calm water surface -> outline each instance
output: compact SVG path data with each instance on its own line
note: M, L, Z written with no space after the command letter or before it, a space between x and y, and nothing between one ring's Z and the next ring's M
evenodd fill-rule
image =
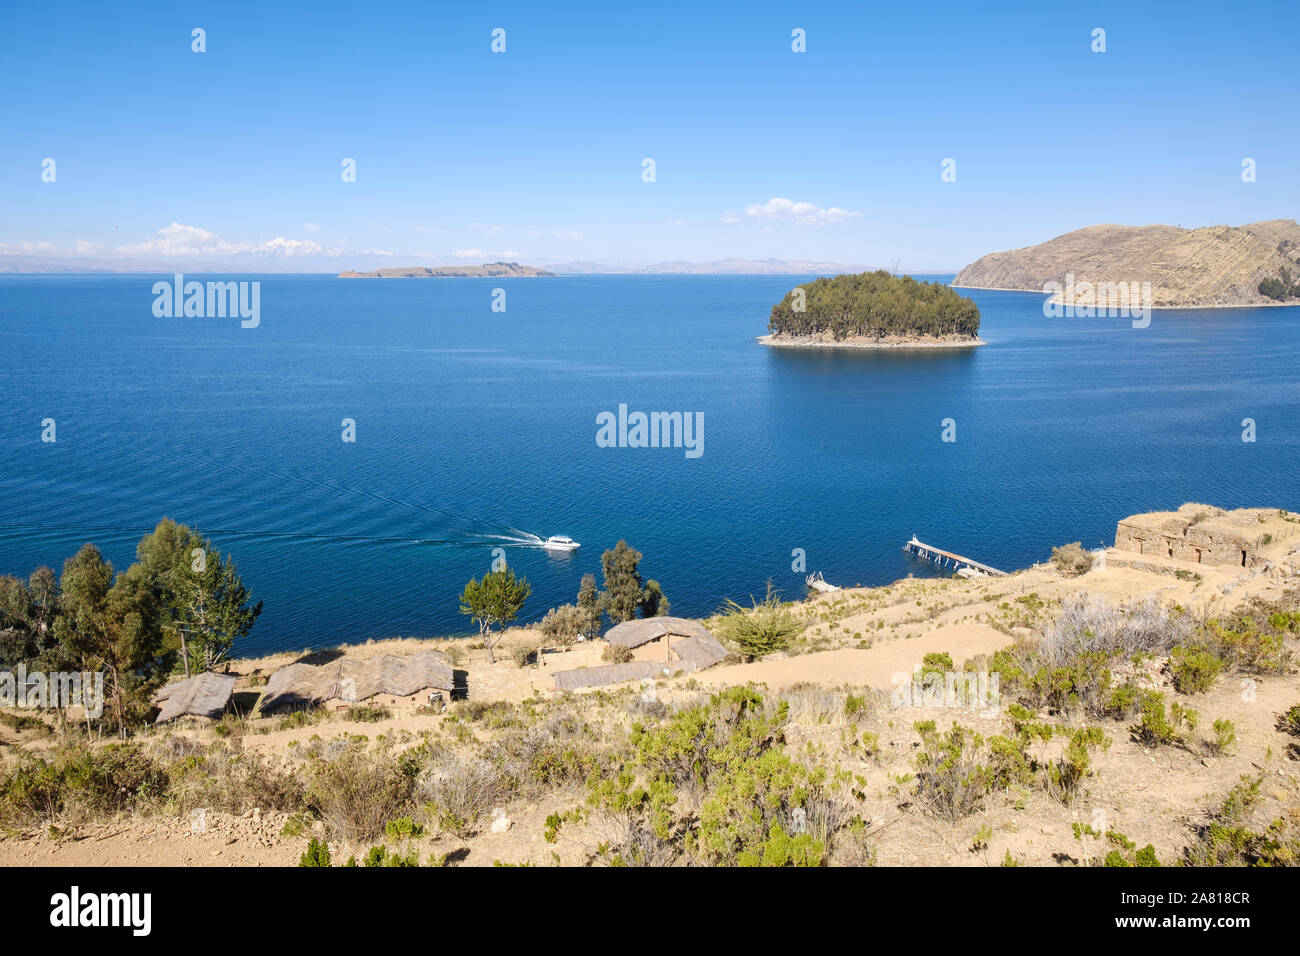
M533 585L527 620L574 596L582 573L599 570L599 553L623 537L644 553L643 573L660 581L676 612L701 616L729 597L745 600L769 579L789 597L803 595L802 576L791 569L794 548L836 584L878 584L930 569L900 551L910 535L1006 569L1028 565L1063 541L1110 542L1118 517L1193 501L1300 508L1300 308L1157 312L1147 330L1122 319L1044 319L1039 295L976 291L987 347L957 352L840 352L766 349L755 344L772 304L801 279L788 277L614 277L353 281L317 276L222 277L261 281L261 326L245 331L235 319L154 319L151 276L0 278L0 573L26 574L41 562L55 567L90 539L120 568L132 561L136 540L165 514L199 528L236 557L245 581L267 605L242 654L381 637L467 632L456 598L465 581L487 570L498 545ZM597 448L595 416L622 403L631 409L704 413L704 454L689 460L682 449ZM575 555L558 557L520 543L528 534L568 534L584 544ZM492 288L507 290L507 312L491 312ZM40 442L44 418L57 420L57 443ZM356 420L356 443L340 441L343 418ZM1244 418L1256 421L1257 442L1241 441ZM955 419L957 442L940 441L946 418Z

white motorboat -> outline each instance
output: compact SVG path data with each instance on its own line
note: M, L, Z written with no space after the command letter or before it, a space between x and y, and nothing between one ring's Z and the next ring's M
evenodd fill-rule
M567 552L577 550L581 545L568 536L550 536L543 544L543 548L550 551L556 551Z

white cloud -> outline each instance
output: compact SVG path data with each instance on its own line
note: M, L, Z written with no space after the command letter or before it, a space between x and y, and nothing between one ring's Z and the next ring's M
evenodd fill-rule
M78 239L75 243L75 252L78 254L87 254L93 252L97 247L95 243L87 240Z
M486 261L494 260L512 259L519 256L519 252L513 250L487 251L475 248L454 251L452 255L458 258L474 258Z
M291 240L280 236L267 242L253 245L245 251L255 254L286 255L336 255L338 250L328 250L312 240Z
M721 220L724 223L735 223L740 221L740 217L734 212L728 211L723 213Z
M53 252L57 249L53 244L46 242L39 242L35 243L26 240L16 243L0 243L0 253L17 254L28 254Z
M557 230L552 233L555 238L572 240L581 239L584 235L580 232L572 230Z
M183 256L205 254L254 255L282 257L305 255L337 256L341 250L326 248L311 240L301 240L278 237L264 242L228 241L205 229L175 222L157 232L158 237L144 242L115 247L118 252L133 255Z
M502 227L498 225L487 225L479 223L474 223L473 228L486 235L493 235L502 232Z
M303 227L307 232L315 233L320 231L319 225L313 222L306 222Z
M834 207L824 209L807 202L795 202L790 199L775 197L765 203L748 205L745 209L746 215L752 218L792 222L802 224L823 225L860 217L861 213ZM724 214L724 221L729 221Z

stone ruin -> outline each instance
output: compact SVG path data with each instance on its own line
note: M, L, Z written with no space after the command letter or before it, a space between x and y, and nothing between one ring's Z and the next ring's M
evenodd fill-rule
M1276 509L1246 508L1228 511L1206 505L1185 504L1176 511L1139 514L1121 520L1118 524L1114 548L1125 555L1141 556L1156 564L1168 562L1236 568L1252 571L1268 569L1287 552L1288 539L1300 538L1300 515Z

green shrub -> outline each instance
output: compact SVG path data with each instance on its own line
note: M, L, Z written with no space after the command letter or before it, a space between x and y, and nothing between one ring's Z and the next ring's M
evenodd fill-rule
M1145 745L1151 747L1170 744L1176 741L1178 735L1176 726L1168 719L1163 693L1148 691L1141 694L1137 706L1139 720L1137 724L1133 725L1129 729L1134 738Z
M1208 650L1200 648L1176 647L1171 650L1170 665L1174 686L1179 692L1187 694L1204 692L1212 685L1224 668L1224 662Z
M1196 826L1194 841L1185 851L1185 864L1195 866L1294 866L1300 863L1300 814L1293 813L1274 817L1265 804L1260 789L1264 775L1262 771L1255 776L1243 775L1240 784L1229 791L1220 805L1210 813L1206 821Z
M539 646L532 642L520 640L511 643L507 648L511 658L521 668L537 663L539 658Z
M1269 603L1256 601L1234 611L1226 617L1213 619L1207 622L1199 639L1228 666L1242 671L1258 673L1284 673L1290 664L1291 656L1284 639L1295 634L1300 625L1300 614Z
M870 716L875 711L876 703L876 698L869 693L857 694L850 692L845 695L844 710L845 716L851 719Z
M1047 766L1044 781L1047 792L1064 805L1072 803L1079 793L1082 781L1090 774L1092 748L1100 747L1103 751L1109 749L1111 741L1100 727L1094 726L1075 730L1071 733L1062 758Z
M299 867L331 867L331 856L327 843L312 836L305 852L300 857Z
M0 710L0 722L18 732L34 732L44 735L53 734L53 729L43 720L37 717Z
M1054 712L1070 712L1078 710L1095 717L1103 716L1111 696L1111 683L1110 656L1100 650L1078 654L1066 663L1058 666L1041 666L1031 672L1021 671L1018 681L1013 679L1012 690L1035 709L1045 707Z
M611 663L626 663L631 661L634 656L633 649L623 645L607 645L602 652L602 660Z
M446 753L432 763L420 776L418 793L426 803L426 811L437 823L440 829L464 838L475 832L477 823L508 796L511 782L503 767L477 756L461 758Z
M948 734L938 732L933 721L924 721L913 726L922 739L922 749L915 759L916 772L915 797L926 811L953 824L981 808L994 783L994 773L978 761L984 738L967 728L955 723Z
M360 706L350 707L346 713L347 718L354 721L375 723L391 719L393 715L391 709L385 706L376 704L364 704Z
M1141 689L1138 693L1137 710L1138 722L1128 728L1134 739L1148 747L1177 744L1186 746L1188 742L1187 734L1196 729L1199 719L1198 712L1175 702L1166 709L1164 693Z
M23 750L18 754L16 764L0 780L0 823L11 825L51 824L64 819L89 820L121 812L143 812L157 807L169 794L171 781L164 768L134 743L114 744L98 747L76 743L59 746L43 757Z
M573 604L566 604L549 610L540 624L540 631L548 644L554 646L570 646L589 629L592 616L590 611Z
M1082 547L1078 541L1053 548L1052 553L1052 560L1059 572L1068 577L1075 577L1083 574L1092 569L1095 557L1087 550Z
M753 687L735 687L714 694L705 702L632 725L628 750L589 779L587 804L598 831L608 835L598 849L598 858L612 866L666 865L679 860L710 865L821 865L837 854L840 861L868 865L873 857L860 818L853 818L838 795L848 784L848 776L795 761L784 747L784 732L791 708L787 700L768 701ZM844 704L837 698L831 712L838 713Z
M1135 842L1129 839L1123 834L1113 830L1107 830L1106 838L1113 848L1109 851L1104 859L1103 866L1108 867L1161 867L1152 844L1137 849Z
M386 845L375 845L370 847L361 865L365 867L420 867L418 852L409 846L405 853L399 853L389 850Z
M1300 280L1292 284L1284 267L1281 277L1267 277L1258 284L1258 292L1262 295L1277 301L1283 301L1300 296Z
M315 725L329 718L330 713L322 708L310 707L306 707L289 712L278 719L275 730L280 731L300 728Z
M1117 719L1124 719L1134 716L1137 712L1146 692L1130 681L1112 690L1107 705L1107 713Z
M424 834L424 827L408 816L389 821L385 826L385 834L389 837L396 839L407 839L418 838Z
M992 789L1006 789L1014 786L1027 784L1033 779L1036 763L1027 753L1026 748L1030 738L1028 734L1017 733L1014 737L995 735L988 738L990 785Z
M789 836L779 824L773 824L768 838L759 848L743 850L738 855L738 865L748 867L817 867L823 864L825 853L825 844L806 833Z
M753 599L753 607L748 609L729 599L720 612L721 618L717 628L719 636L734 646L749 659L786 649L803 631L803 625L788 606L780 600L779 594L773 590L769 581L766 597L762 602Z
M325 822L331 833L337 833L350 842L361 842L383 834L387 822L404 816L413 808L414 768L410 763L382 752L371 754L354 742L332 761L313 757L307 794L309 804Z
M1214 722L1213 727L1214 737L1207 742L1207 750L1214 754L1225 754L1236 745L1236 733L1235 724L1229 719L1219 719Z
M1300 737L1300 703L1293 706L1279 717L1276 726L1278 730L1287 734Z
M554 812L548 815L545 821L543 835L547 843L557 843L560 828L567 823L580 823L586 819L587 813L583 808L579 807L563 812Z
M936 673L942 678L947 674L956 671L955 665L950 655L946 652L931 652L924 655L921 672L922 680L930 673Z

